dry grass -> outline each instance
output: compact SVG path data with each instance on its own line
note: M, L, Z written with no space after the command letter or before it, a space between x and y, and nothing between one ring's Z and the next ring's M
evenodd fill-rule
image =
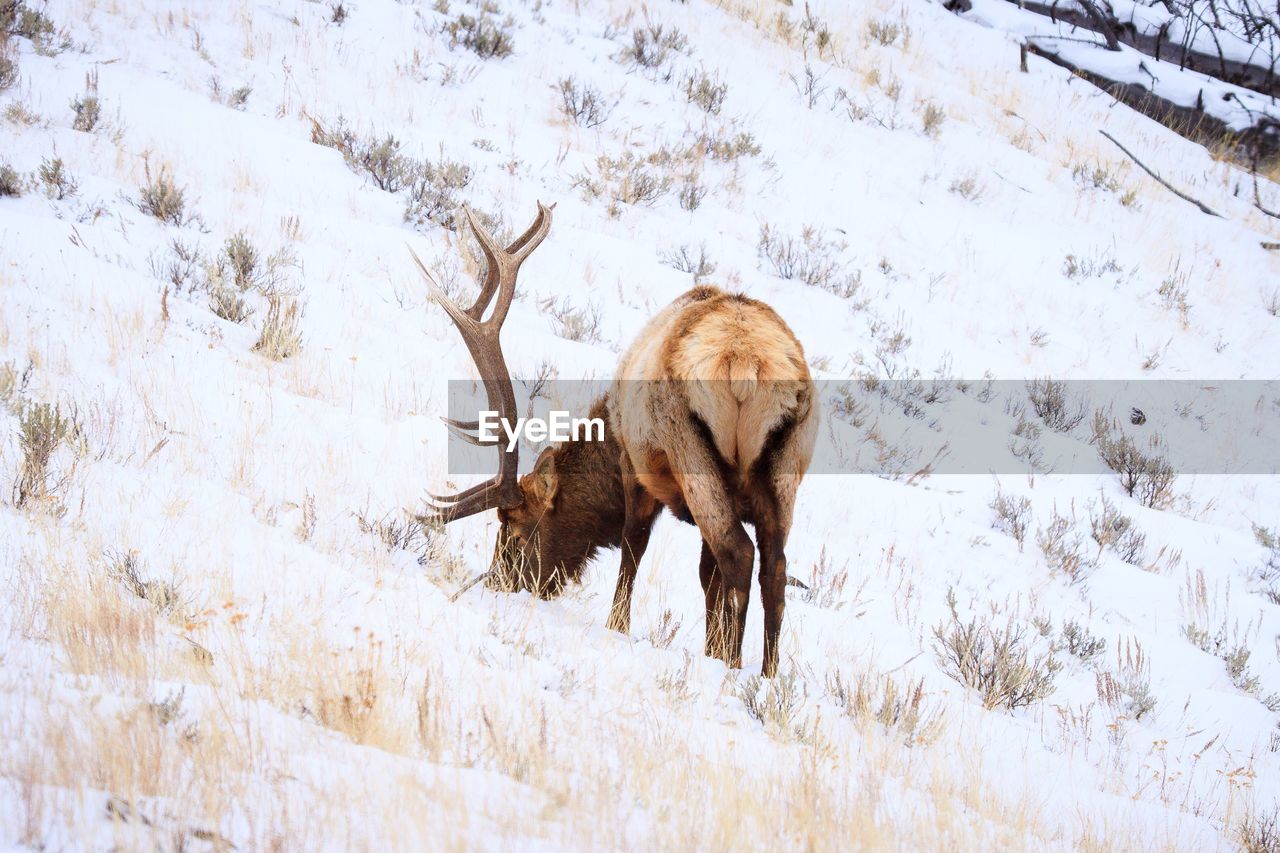
M300 351L302 344L300 321L303 305L296 295L282 292L267 294L268 307L258 339L253 346L253 350L260 353L273 360L287 359Z
M49 641L57 651L55 669L79 675L82 685L109 685L114 698L104 703L100 689L27 691L23 715L0 717L0 735L16 746L0 755L0 774L27 791L19 809L31 843L56 836L87 841L105 830L119 846L231 842L241 849L312 848L341 840L343 847L393 849L465 847L486 841L617 848L638 840L617 813L662 815L645 823L644 844L685 849L804 843L816 849L836 849L852 838L871 846L902 844L930 848L952 842L1011 847L1069 842L1062 829L1043 821L1033 801L996 791L978 753L941 746L951 732L920 681L833 674L826 687L842 714L814 714L809 697L823 688L795 673L771 683L745 677L741 689L720 694L689 658L668 689L651 694L648 714L622 715L592 697L616 688L604 673L582 669L547 647L548 638L523 606L495 618L494 647L471 645L446 624L392 636L361 628L339 630L295 611L262 618L236 604L172 618L110 577L70 560L75 548L48 529L45 559L18 564L16 612L26 615L19 634ZM747 700L768 737L761 739L721 712L708 719L697 709L708 700L733 710ZM559 688L550 692L528 667L560 667ZM710 729L708 738L688 739L689 712ZM416 816L410 823L369 818L406 809ZM84 796L95 805L87 812L72 806ZM922 808L899 809L904 795Z

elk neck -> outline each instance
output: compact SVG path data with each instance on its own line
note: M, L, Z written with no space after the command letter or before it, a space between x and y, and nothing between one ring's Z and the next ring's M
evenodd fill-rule
M555 450L555 467L558 483L553 521L554 562L563 566L569 577L576 577L585 563L601 548L619 546L625 517L625 504L620 465L621 446L608 423L606 394L593 403L589 416L605 419L604 441L577 440L563 443Z

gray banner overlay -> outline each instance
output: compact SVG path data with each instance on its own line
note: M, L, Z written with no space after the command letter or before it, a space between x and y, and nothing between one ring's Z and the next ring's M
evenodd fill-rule
M1280 473L1280 380L1049 380L857 379L816 381L820 423L810 476L863 474L906 479L927 475L1022 474L1040 473L1096 475L1113 472L1117 464L1161 464L1177 475L1268 475ZM588 418L593 402L612 388L613 380L543 380L514 381L519 417L551 420L554 411L568 429L568 418ZM474 446L451 434L447 443L449 475L493 475L500 450ZM471 422L490 407L479 380L449 381L448 417ZM520 440L521 472L527 471L540 451L554 442ZM507 434L497 425L498 447L507 447Z

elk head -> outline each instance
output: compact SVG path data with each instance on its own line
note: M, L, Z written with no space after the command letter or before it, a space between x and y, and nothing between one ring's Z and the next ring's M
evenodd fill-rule
M563 546L567 540L557 534L556 500L560 481L553 448L542 452L530 473L518 478L518 443L508 448L499 442L499 471L492 479L458 493L444 496L432 495L432 521L447 523L495 508L502 523L487 580L491 586L529 589L541 595L555 594L564 580L562 562L554 552L554 542ZM463 213L487 261L487 271L478 297L469 308L463 309L447 297L416 254L412 256L428 285L432 298L444 308L457 328L480 373L490 410L512 425L518 418L512 381L500 344L500 331L514 296L519 268L545 238L550 228L552 208L539 204L535 220L527 230L504 249L467 208ZM443 419L458 437L478 446L493 446L477 437L478 423ZM493 309L487 319L483 317L493 302Z

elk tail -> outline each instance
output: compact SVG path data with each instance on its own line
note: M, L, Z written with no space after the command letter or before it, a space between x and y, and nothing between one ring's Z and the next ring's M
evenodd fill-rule
M727 359L727 371L730 393L740 404L754 395L757 388L759 373L759 363L753 358L736 353L731 353Z

